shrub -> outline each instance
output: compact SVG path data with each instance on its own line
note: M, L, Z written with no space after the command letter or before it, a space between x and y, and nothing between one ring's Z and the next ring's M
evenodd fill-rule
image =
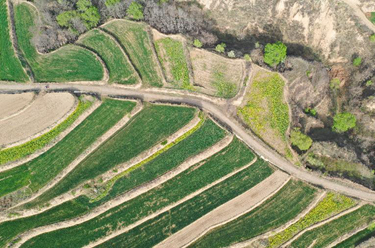
M198 48L201 48L202 47L202 43L199 39L195 39L193 43L194 46Z
M264 62L269 65L273 67L278 65L279 63L283 62L286 58L287 47L281 42L280 41L273 44L268 43L265 48L264 58Z
M140 3L136 2L132 2L126 12L128 16L132 19L136 20L140 20L144 19L143 11L143 7Z
M359 57L355 58L353 61L353 65L358 67L359 66L361 65L362 61L363 60Z
M313 116L316 116L317 112L316 109L307 108L303 111L307 114L309 114Z
M338 90L340 87L341 82L339 78L333 78L330 82L330 88L333 90Z
M294 146L298 147L299 150L304 151L308 150L311 147L312 143L312 139L308 136L302 133L301 133L299 129L293 129L291 133L291 141Z
M366 86L372 86L373 84L372 80L368 80L366 83Z
M229 52L228 53L228 57L233 58L237 57L236 56L234 51L233 50Z
M220 43L222 44L218 44L215 49L216 51L220 53L224 53L225 52L226 44L224 43Z
M334 124L332 128L332 130L336 132L341 133L348 131L350 129L354 128L356 125L356 118L353 114L346 112L344 113L336 114L334 117Z
M373 42L375 42L375 34L372 34L370 37L370 41Z
M245 60L251 62L251 58L249 54L245 54L244 57Z

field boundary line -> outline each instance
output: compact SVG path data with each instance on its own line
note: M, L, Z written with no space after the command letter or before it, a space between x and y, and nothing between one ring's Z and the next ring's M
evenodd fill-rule
M36 192L33 196L7 209L11 210L35 199L40 196L48 190L50 189L58 183L63 179L81 162L90 154L97 149L100 145L111 137L115 133L121 129L132 117L143 109L143 105L139 102L137 104L130 114L124 114L126 115L112 127L108 130L100 137L90 146L82 153L77 157L55 177L49 182L41 189Z
M277 169L274 173L253 187L242 194L232 199L216 208L174 234L155 246L156 247L187 247L196 241L214 228L224 225L251 211L259 206L269 199L288 183L291 178L289 175ZM258 193L262 190L268 192L265 196ZM194 237L190 237L190 241L185 238L193 233ZM212 224L208 224L210 219L214 221ZM216 220L218 216L222 218L222 220ZM227 214L229 218L225 218L225 214ZM251 202L256 198L255 202ZM247 199L250 202L246 202ZM233 208L234 205L237 208ZM229 208L229 212L227 208Z
M197 155L185 161L177 167L171 170L155 179L130 190L119 196L97 207L85 215L69 220L60 222L53 224L32 229L20 235L21 241L16 244L20 245L30 239L41 234L77 225L90 220L112 209L149 191L172 179L181 173L185 171L194 165L210 157L224 149L230 144L233 139L234 135L227 135L225 138L218 142L213 146L209 148ZM256 157L253 159L256 160Z
M351 231L340 237L333 242L327 246L327 248L331 248L337 245L343 241L362 231L368 228L369 226L369 224L365 224L367 225L364 225Z
M74 129L79 125L93 112L101 105L101 101L97 100L95 100L95 101L90 108L83 112L75 121L73 121L75 122L62 132L54 139L48 144L42 148L33 153L32 154L13 162L7 164L1 165L0 166L0 172L2 172L19 166L32 160L46 152L53 147L64 138ZM0 223L2 218L0 215Z
M258 240L265 239L277 234L285 230L296 223L302 218L306 216L310 211L316 207L323 198L327 195L327 191L322 191L314 200L309 206L300 213L293 219L284 224L283 225L271 230L264 233L253 238L230 246L232 248L244 248L250 245Z
M290 246L290 244L301 236L305 233L313 229L317 228L326 224L343 216L352 212L353 212L358 209L364 205L365 204L361 202L355 206L344 211L332 217L317 223L303 230L297 234L287 242L282 245L281 247L286 247Z
M34 95L31 101L21 109L15 113L12 114L4 117L0 119L0 123L1 122L14 117L17 116L27 110L34 102L37 97L37 96L34 92Z

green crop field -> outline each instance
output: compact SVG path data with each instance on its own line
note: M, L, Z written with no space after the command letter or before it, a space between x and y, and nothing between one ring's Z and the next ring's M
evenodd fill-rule
M145 194L131 200L107 212L92 220L77 226L38 236L25 243L25 247L49 246L53 242L60 247L69 247L73 244L79 246L81 246L106 234L107 231L112 230L119 225L126 226L141 218L139 215L148 215L148 211L156 211L162 207L174 202L188 194L210 183L233 170L236 167L244 166L253 156L249 151L246 159L238 161L239 165L231 164L234 162L225 161L216 169L214 169L218 164L220 160L229 159L236 162L236 157L229 158L240 148L236 145L237 147L228 148L226 151L212 157L213 161L209 158L206 163L200 163L192 168L182 173L177 177L169 181ZM130 236L131 240L140 243L128 245L117 240L115 247L119 247L123 246L130 247L150 247L158 242L162 238L153 235L169 235L159 231L170 226L175 226L174 222L180 222L176 231L191 222L198 217L247 190L270 175L273 171L263 161L259 161L250 167L238 173L226 180L209 189L201 194L179 205L171 210L172 215L175 218L167 219L163 216L167 214L162 214L154 219L159 223L153 227L147 222L135 229L141 228L143 232L125 233L125 236ZM77 230L88 230L90 235L86 235L78 237L69 233L77 233ZM154 234L147 237L149 239L142 239L145 235L150 233ZM241 153L247 153L243 146L240 150ZM180 211L182 208L186 210L182 217ZM56 237L65 237L61 239L56 240ZM122 235L118 238L127 238ZM231 150L231 154L225 155ZM104 223L113 223L108 225ZM119 246L117 242L122 243Z
M10 35L9 22L8 13L8 9L6 4L6 0L0 0L0 80L9 81L26 82L28 78L21 64L14 51Z
M148 105L130 121L119 131L92 153L83 161L79 164L61 181L34 201L28 207L34 206L37 204L43 203L57 196L70 190L87 180L96 177L122 163L126 162L165 139L169 136L177 131L190 121L196 115L196 109L192 108L160 105Z
M20 182L16 186L17 189L27 186L34 192L43 187L85 150L110 128L115 124L127 113L135 106L135 102L118 101L108 99L97 109L79 125L53 147L38 157L20 166L0 174L10 174L12 179L7 178L0 181L0 187L2 190L2 195L7 194L15 190L15 186L8 180L16 180ZM20 170L24 170L24 173L18 173Z
M99 30L95 29L90 31L83 37L77 42L93 50L102 58L106 65L108 69L109 73L109 83L130 84L136 84L138 80L135 72L132 66L128 61L123 52L114 40L107 34Z
M316 194L316 190L301 182L292 180L279 191L271 198L257 208L222 226L216 228L211 231L191 245L191 247L226 247L236 243L250 239L286 223L294 218L308 206L314 198Z
M157 69L158 67L157 63L157 59L152 50L152 44L150 40L149 36L146 30L147 26L141 23L136 23L122 20L118 20L110 23L104 26L103 28L115 36L120 42L128 54L131 61L138 71L142 79L143 83L150 86L161 87L162 85L162 81L161 76Z
M316 248L321 247L325 247L347 233L356 229L357 228L367 224L368 226L374 219L375 211L375 207L371 205L366 205L348 214L347 214L324 225L311 230L305 233L292 243L290 247L309 247L314 241L314 245L312 247Z
M16 30L19 46L31 67L37 82L59 82L82 81L90 81L101 80L103 76L103 68L92 52L77 46L71 45L67 45L53 52L46 54L41 54L37 52L31 41L33 36L32 30L36 29L35 24L35 20L37 17L37 12L31 5L26 4L22 4L15 6L15 18Z
M363 230L362 230L350 237L341 242L335 246L333 247L336 248L352 248L356 247L363 242L364 242L373 237L375 237L375 224L373 221L373 223Z
M1 150L0 151L0 165L20 159L29 155L42 148L49 143L70 126L75 122L80 115L92 105L92 102L80 98L80 100L77 107L73 113L64 120L64 121L48 132L36 138L21 145Z
M278 247L290 239L295 235L301 231L312 225L324 220L345 210L351 207L355 204L355 201L350 198L332 193L328 193L326 197L318 203L318 205L311 210L307 215L300 219L300 220L283 231L269 238L269 248Z
M181 41L175 40L171 38L164 38L158 40L154 42L157 53L163 69L166 75L168 80L175 86L181 88L191 90L194 88L190 84L189 71L184 51L183 43Z

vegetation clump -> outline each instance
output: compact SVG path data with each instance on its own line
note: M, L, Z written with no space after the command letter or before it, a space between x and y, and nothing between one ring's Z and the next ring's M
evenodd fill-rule
M228 57L233 58L237 57L236 56L234 51L230 51L229 53L228 51Z
M317 113L316 109L312 108L306 108L304 111L305 113L311 115L312 116L316 116L317 114Z
M370 41L373 42L375 42L375 34L372 34L370 37Z
M348 131L350 129L354 128L356 125L356 116L351 113L346 112L344 113L340 113L335 115L333 119L334 120L334 124L333 125L332 130L336 132L341 133Z
M143 7L140 3L136 2L132 2L126 12L128 17L129 17L134 20L140 20L144 19L143 8Z
M341 82L339 78L333 78L330 82L330 86L331 90L338 90L340 87Z
M287 49L286 45L279 41L277 42L272 44L268 43L265 47L264 56L264 62L269 65L269 66L274 67L281 63L282 62L284 62L286 58Z
M311 146L313 141L312 140L310 137L304 134L298 129L295 129L291 131L291 141L292 145L297 146L299 150L304 151L308 150Z
M251 62L252 61L250 55L249 54L245 54L243 58L247 61Z
M225 43L221 43L217 45L215 49L218 53L224 53L225 52L226 44Z
M203 44L202 43L199 39L194 39L193 45L194 47L201 48Z
M373 85L373 84L372 80L368 80L367 82L366 80L366 86L368 86L368 87Z
M362 63L362 58L358 57L353 60L353 65L357 67L361 65Z

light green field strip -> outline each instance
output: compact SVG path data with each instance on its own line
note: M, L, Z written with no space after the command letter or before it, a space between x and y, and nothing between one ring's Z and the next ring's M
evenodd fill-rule
M38 157L16 168L6 171L0 174L0 196L8 194L16 190L27 186L29 189L28 194L35 192L41 188L54 178L78 156L84 151L109 129L119 121L125 114L130 112L136 104L133 102L118 101L108 99L79 125L53 147Z
M32 154L40 149L44 147L56 138L60 134L73 124L78 118L81 114L91 106L93 102L85 100L80 98L78 105L74 112L71 114L61 123L48 132L36 138L18 146L13 147L1 150L0 151L0 169L1 165L18 160Z
M91 212L96 207L101 208L107 201L112 207L116 197L148 183L174 169L189 158L204 151L221 140L226 135L225 131L218 127L212 121L208 120L200 128L170 149L145 164L140 168L131 172L125 177L118 180L108 195L99 201L92 202L89 198L83 195L76 198L37 215L32 216L0 224L0 246L25 231L38 227L75 218ZM245 145L235 139L231 144L218 153L201 163L207 164L207 166L201 169L200 164L190 166L175 177L180 179L182 175L186 175L184 180L191 183L182 183L176 179L171 189L177 190L178 187L183 187L181 192L188 194L196 188L206 185L232 170L238 168L252 160L254 156ZM158 205L150 206L146 205L155 211L163 206L168 205L168 202L162 202ZM190 179L194 175L200 175L195 179ZM137 211L136 207L128 214L132 215L133 211ZM183 195L173 194L176 197L183 197ZM218 173L213 174L210 172L218 170ZM164 189L164 187L154 187L157 188ZM127 206L125 202L120 204ZM143 214L148 214L145 210ZM130 218L135 218L136 214ZM144 215L136 217L140 218Z
M283 231L273 236L268 239L269 243L268 247L278 247L284 243L289 240L298 233L306 228L315 224L331 217L355 205L356 203L354 200L345 196L333 193L328 193L326 197L317 204L313 209L297 222L289 227Z
M167 76L168 80L177 87L190 90L193 90L193 88L190 84L189 71L188 66L184 52L183 42L169 38L163 38L158 40L154 41L155 46L158 56L160 63L161 61L162 68ZM169 74L173 78L168 78Z
M179 201L198 190L213 183L228 174L241 168L251 162L254 158L254 154L241 142L236 138L230 145L211 157L189 168L163 184L117 207L111 209L96 218L75 226L40 235L32 239L25 243L24 247L37 247L41 245L49 246L58 237L62 237L54 244L60 247L69 247L74 246L81 247L88 244L88 243L107 236L109 232L128 226L172 204ZM260 162L247 167L252 169L244 169L228 179L216 185L209 189L217 197L221 197L220 193L224 192L232 197L245 188L251 187L270 175L272 171L265 162ZM231 181L234 176L239 183L238 185ZM229 182L233 183L233 187L227 187ZM208 198L206 203L212 202ZM75 235L79 233L83 235ZM147 245L145 247L152 247Z
M367 224L368 225L374 220L375 212L375 207L371 205L365 205L358 209L337 219L331 221L322 226L318 227L306 232L293 242L292 241L291 247L312 247L316 248L321 247L325 247L344 235L358 228Z
M34 207L37 205L42 204L52 199L57 196L67 192L87 180L92 179L114 168L115 166L126 162L164 140L169 136L177 131L193 119L196 113L196 109L186 107L159 105L153 105L149 104L120 130L104 143L84 160L80 163L67 175L53 187L33 201L27 204L27 208Z
M128 84L136 84L138 80L136 73L133 68L129 63L122 50L110 36L110 35L97 29L95 29L90 31L77 41L77 43L81 44L95 51L102 59L108 68L109 72L109 83Z
M0 80L9 81L26 82L28 78L19 60L16 55L12 45L12 41L10 35L9 23L8 10L6 0L0 0Z
M149 86L162 87L162 79L160 73L158 69L157 59L154 55L152 48L152 44L149 36L147 32L147 26L142 23L138 23L122 20L117 20L109 23L104 26L103 29L111 33L120 43L129 56L131 61L140 75L144 84Z
M43 55L38 53L31 42L33 35L32 30L36 29L35 22L38 15L35 9L29 4L23 3L15 6L15 16L16 32L19 46L25 57L31 67L37 82L59 82L82 81L97 81L102 79L104 71L100 62L96 58L92 52L77 46L71 45L67 45L53 52Z
M333 247L336 248L352 248L356 247L362 243L370 239L371 238L375 237L375 222L372 222L368 227L363 230L360 231L348 238Z

